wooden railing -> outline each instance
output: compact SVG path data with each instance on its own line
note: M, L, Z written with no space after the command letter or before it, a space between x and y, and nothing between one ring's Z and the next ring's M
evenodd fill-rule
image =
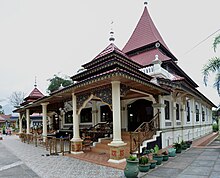
M99 123L93 126L88 129L85 129L81 131L81 134L82 138L87 137L89 136L93 142L97 142L99 138L102 138L108 136L106 137L110 137L110 133L111 134L113 133L112 122L102 122L100 123Z
M159 111L153 118L151 121L147 122L143 122L134 132L130 132L130 153L133 153L138 152L138 155L140 155L140 147L145 140L150 139L155 135L157 130L158 130L159 126Z
M41 146L45 148L46 150L50 152L50 155L58 155L60 152L63 156L66 153L70 153L71 151L71 143L70 138L57 138L52 136L48 136L43 139L42 135L34 134L32 134L20 133L19 136L22 142L29 144L34 144L37 148L37 146Z
M47 136L46 141L47 144L46 149L49 150L51 156L52 155L58 155L60 152L63 156L66 153L70 153L71 151L71 143L70 138L58 138L50 136Z

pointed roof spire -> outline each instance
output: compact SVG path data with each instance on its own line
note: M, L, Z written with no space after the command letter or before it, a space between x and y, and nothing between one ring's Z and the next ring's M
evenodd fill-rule
M127 43L124 47L122 51L126 53L128 52L139 48L153 43L158 42L164 46L169 52L169 49L165 43L157 29L152 20L146 6L147 2L145 1L144 3L145 5L143 13L133 33Z
M146 7L148 3L147 0L144 1L144 6Z
M37 85L36 76L35 77L35 82L34 86L36 89Z
M112 20L111 24L111 28L109 41L112 43L115 41L113 28L113 24L114 22Z

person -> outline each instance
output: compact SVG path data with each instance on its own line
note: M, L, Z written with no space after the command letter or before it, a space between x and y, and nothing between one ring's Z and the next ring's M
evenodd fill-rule
M11 135L11 131L9 127L8 126L6 133L6 135Z

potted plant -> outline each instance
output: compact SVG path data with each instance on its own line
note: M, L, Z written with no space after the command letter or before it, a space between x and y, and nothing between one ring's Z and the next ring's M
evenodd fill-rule
M176 150L176 153L181 153L182 149L182 147L181 143L175 142L177 143L173 143L175 144L173 145Z
M163 153L162 151L163 161L168 161L169 157L168 151L166 149Z
M130 155L129 158L126 159L126 166L124 170L124 174L126 178L136 178L139 172L138 165L139 161L137 157L138 156L133 155Z
M150 169L151 169L155 168L157 164L157 160L149 160L150 165Z
M187 145L185 141L182 140L181 142L182 150L186 150L187 149Z
M141 156L139 159L139 163L138 167L140 172L148 172L150 168L151 163L150 165L149 162L149 160L147 156Z
M159 154L159 146L157 145L155 145L154 149L151 149L151 151L153 154L153 159L156 160L157 160L157 165L160 165L162 162L163 158L162 154Z
M190 148L191 144L192 146L192 141L189 140L185 142L187 144L187 148Z
M167 149L169 150L168 151L169 157L175 157L176 155L176 149L172 147Z

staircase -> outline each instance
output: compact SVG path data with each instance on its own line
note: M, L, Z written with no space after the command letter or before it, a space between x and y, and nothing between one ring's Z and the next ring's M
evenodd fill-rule
M110 147L107 145L113 140L109 138L103 138L99 139L99 142L95 143L96 144L92 147L91 151L94 152L101 154L109 154L110 152ZM122 132L122 140L126 143L127 143L125 150L125 156L128 157L130 153L130 136L129 132Z
M142 148L143 147L147 147L147 144L151 142L153 143L154 142L157 140L158 134L157 130L158 126L158 117L159 113L158 112L150 122L145 122L140 125L134 132L122 132L122 140L126 143L127 143L125 150L125 157L127 157L131 154L129 153L137 153L139 154ZM101 138L97 140L99 141L95 143L91 150L93 152L95 152L101 154L109 154L110 152L110 147L107 145L113 140L109 138Z

